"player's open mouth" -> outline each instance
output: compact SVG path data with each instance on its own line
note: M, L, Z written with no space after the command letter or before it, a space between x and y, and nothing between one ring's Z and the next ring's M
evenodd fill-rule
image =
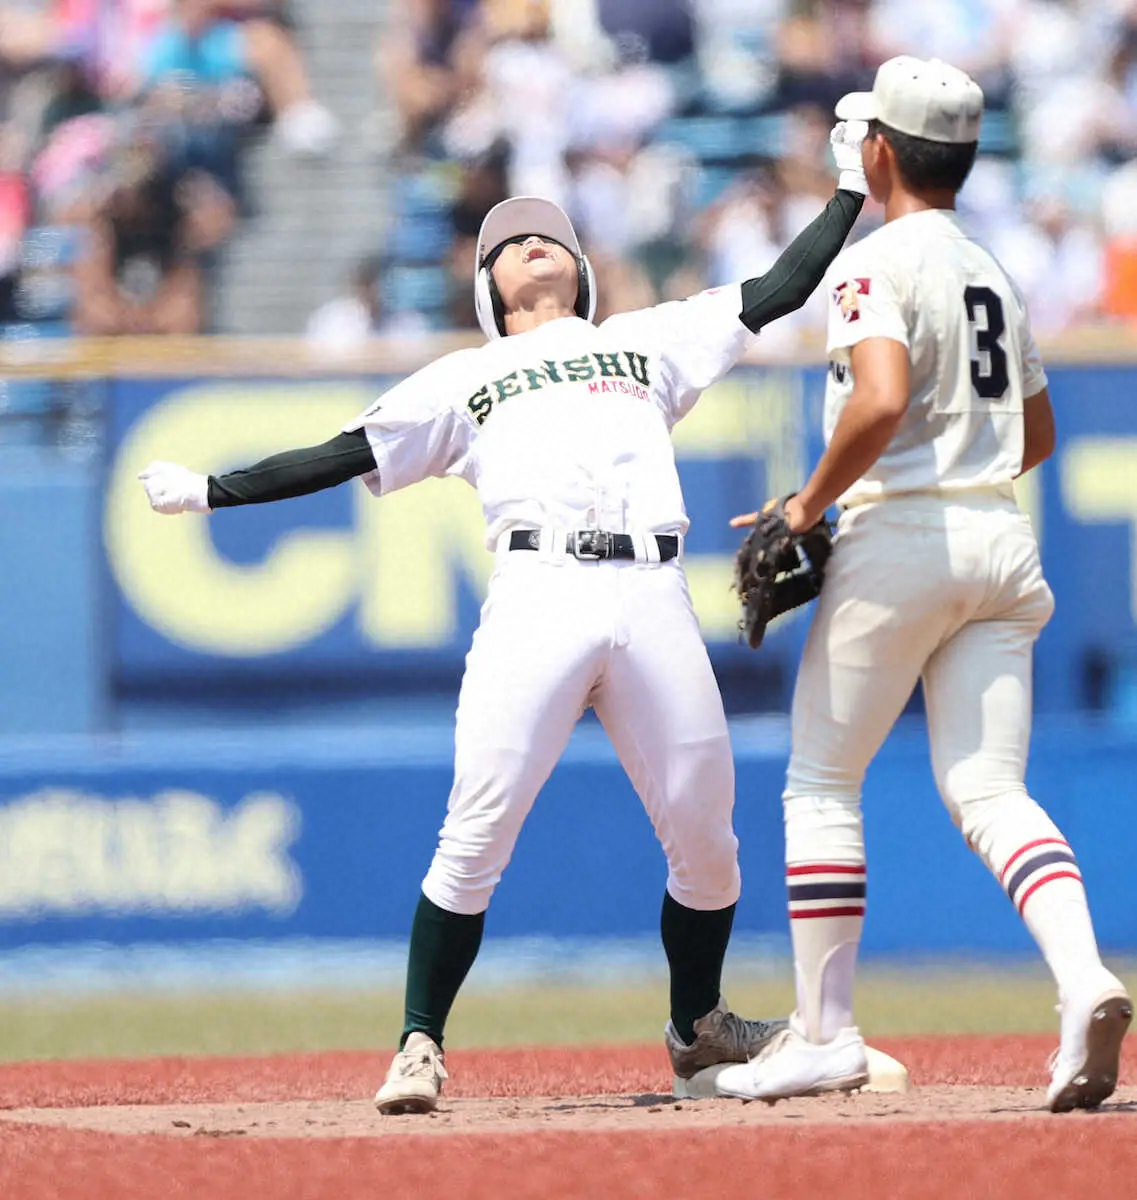
M527 264L535 258L548 258L552 257L548 248L543 245L537 244L525 248L523 252L523 264Z

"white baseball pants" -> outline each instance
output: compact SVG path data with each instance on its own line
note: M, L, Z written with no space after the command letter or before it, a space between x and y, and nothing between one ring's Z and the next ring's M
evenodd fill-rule
M968 806L1002 798L1027 800L1023 783L1031 726L1032 646L1053 610L1053 598L1043 576L1032 526L1010 497L993 490L946 499L941 495L911 495L851 508L841 515L837 539L797 677L792 716L793 745L786 786L787 862L856 861L863 851L858 805L864 774L920 679L923 683L934 774L945 804L970 841L980 832L969 828Z
M582 562L564 553L501 550L467 661L457 709L455 777L436 853L422 886L430 901L453 913L475 914L486 909L535 798L565 748L574 725L589 705L594 707L653 824L668 863L667 891L682 905L699 910L721 909L736 901L741 887L733 825L734 767L723 707L679 563Z

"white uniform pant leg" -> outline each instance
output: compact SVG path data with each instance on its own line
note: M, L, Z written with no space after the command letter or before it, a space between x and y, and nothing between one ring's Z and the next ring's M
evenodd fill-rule
M511 856L518 834L535 798L562 753L602 665L608 644L597 638L596 605L582 567L574 563L560 566L533 558L508 563L493 580L469 654L459 696L455 737L455 777L436 853L423 883L423 892L433 903L450 912L472 914L484 911Z
M1036 638L1052 612L1053 600L1041 572L1033 536L1024 518L1009 514L988 537L993 553L991 597L972 620L946 641L927 664L924 681L934 770L943 801L968 842L994 874L1036 940L1058 983L1060 995L1068 997L1104 975L1077 859L1060 830L1025 789L1024 778L1031 729L1032 651Z
M788 899L794 955L797 1002L796 1021L810 1040L824 1043L852 1024L855 968L865 910L865 854L860 795L865 771L909 699L925 662L952 618L951 558L939 513L928 518L881 505L844 514L797 677L792 712L792 748L784 799Z
M924 536L879 506L845 515L800 662L792 705L792 746L784 796L788 863L829 862L863 862L863 834L859 811L864 773L911 696L926 659L939 640L945 616L938 604L937 582L947 574L947 550L943 540Z
M995 549L989 598L971 619L941 645L925 665L924 685L933 768L943 802L966 838L993 866L998 862L1001 844L1009 835L996 832L996 826L1009 821L1012 827L1024 819L1047 837L1058 833L1051 825L1044 831L1023 783L1032 723L1032 657L1034 642L1053 611L1053 598L1042 574L1036 544L1025 517L1015 513L976 514L977 534L986 521L995 525L981 533ZM1012 853L1018 844L1005 848Z
M674 563L653 567L631 564L617 568L618 614L615 644L600 686L593 697L594 706L653 825L668 862L667 892L681 905L699 911L719 910L736 902L740 892L737 841L733 831L734 763L722 702L681 569Z

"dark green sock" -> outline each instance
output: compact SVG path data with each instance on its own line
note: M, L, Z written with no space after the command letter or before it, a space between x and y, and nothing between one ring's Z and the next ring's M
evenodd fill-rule
M410 1033L420 1031L429 1035L438 1045L442 1045L444 1027L452 1005L478 953L483 932L485 912L473 915L449 913L421 895L413 921L410 944L405 1000L405 1022L400 1044L401 1049Z
M723 963L732 927L735 905L717 910L704 911L691 909L680 904L665 892L661 916L661 935L670 970L670 993L671 1021L679 1037L688 1044L694 1040L694 1021L710 1012L719 1001Z

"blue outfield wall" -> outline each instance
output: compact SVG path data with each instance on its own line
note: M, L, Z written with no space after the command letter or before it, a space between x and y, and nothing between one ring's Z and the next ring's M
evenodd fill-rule
M181 458L201 470L221 471L286 447L323 440L391 381L361 380L120 380L111 385L105 458L84 463L44 458L0 471L0 948L101 939L117 943L211 938L404 937L450 787L450 728L443 722L359 725L358 698L385 694L406 706L418 690L452 701L490 563L474 494L458 481L431 481L376 503L359 483L296 502L173 520L151 514L135 474L149 458ZM1104 945L1137 952L1137 807L1133 802L1137 757L1137 408L1126 402L1134 368L1066 367L1050 373L1061 438L1057 455L1023 483L1058 608L1036 652L1039 713L1029 780L1079 852ZM728 587L736 537L728 517L797 485L818 448L821 370L744 368L710 391L676 431L676 452L692 522L685 563L713 661L734 711L784 712L808 615L779 621L757 656L737 641L737 600ZM597 729L584 726L538 801L490 914L493 935L625 936L654 931L665 871L647 821ZM870 769L866 807L870 857L868 951L896 955L1030 950L1010 905L952 828L934 792L918 716ZM784 723L772 716L736 726L744 894L739 931L785 936L779 792L785 763ZM265 722L260 731L227 734L227 723Z
M141 735L96 752L79 745L47 767L37 750L8 754L0 763L0 948L94 939L116 943L216 938L405 937L443 811L450 778L448 730L408 727L386 731L196 736ZM493 936L636 936L656 930L665 868L646 818L598 728L584 725L538 800L491 908L488 930ZM952 827L934 792L920 720L897 730L870 771L866 792L870 900L865 952L918 957L940 953L1019 953L1032 946L1007 900ZM1130 861L1137 842L1137 811L1132 802L1133 743L1095 730L1047 722L1039 731L1030 780L1079 853L1103 946L1116 951L1137 951L1137 880ZM744 933L786 935L779 796L785 763L784 725L767 721L737 725L738 797L735 822L742 849L744 892L736 927Z
M455 680L471 636L491 563L475 493L458 480L430 480L376 502L359 483L285 504L257 506L173 522L149 512L135 475L150 458L183 457L199 470L220 472L290 446L322 441L395 380L118 380L110 389L106 475L101 485L103 571L97 604L104 614L110 695L118 699L218 693L218 683L251 699L339 688L400 693L428 675L434 682ZM1057 367L1050 374L1061 441L1054 457L1022 481L1020 500L1032 515L1058 607L1041 641L1035 693L1038 711L1061 714L1108 701L1120 675L1132 675L1137 664L1137 563L1133 552L1137 502L1137 410L1125 400L1136 378L1133 367ZM776 623L757 657L738 641L738 604L728 585L738 534L727 526L730 516L798 486L819 452L824 373L819 369L744 367L710 390L673 434L691 524L684 553L694 603L716 668L743 696L747 710L785 711L807 620L802 613Z

